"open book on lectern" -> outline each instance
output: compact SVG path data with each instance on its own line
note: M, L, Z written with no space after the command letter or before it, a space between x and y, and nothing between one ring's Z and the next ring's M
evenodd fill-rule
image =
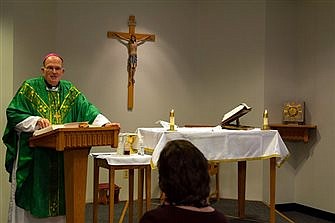
M62 124L56 124L50 125L47 127L40 129L34 131L33 136L37 136L54 130L62 128L86 128L90 126L87 121L85 122L73 122Z
M248 129L252 127L246 126L242 126L240 125L239 118L246 114L246 113L250 112L252 108L245 103L242 103L230 111L225 114L224 115L221 122L221 126L222 128L233 129ZM235 124L231 123L235 121Z

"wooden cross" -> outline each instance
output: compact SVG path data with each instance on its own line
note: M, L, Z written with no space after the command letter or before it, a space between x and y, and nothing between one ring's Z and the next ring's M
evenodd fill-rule
M129 32L128 33L118 32L114 32L108 31L107 33L107 37L110 38L116 39L118 40L127 47L128 51L128 61L127 65L128 77L128 110L132 110L133 108L133 101L134 87L135 81L134 77L137 65L137 47L142 44L146 41L155 41L155 35L149 34L141 34L135 33L135 28L136 24L135 20L135 16L131 15L129 18L128 24L129 28Z

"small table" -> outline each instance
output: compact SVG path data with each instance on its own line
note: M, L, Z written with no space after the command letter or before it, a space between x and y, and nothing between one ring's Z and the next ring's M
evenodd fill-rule
M135 154L129 155L103 154L95 153L90 154L94 157L94 186L93 209L93 222L96 223L98 222L98 199L99 171L100 167L104 168L109 170L109 190L110 194L109 205L109 222L113 223L114 217L114 208L115 170L128 170L129 172L129 223L133 223L133 211L134 179L134 170L138 168L138 218L139 220L143 213L143 196L144 174L145 176L145 180L146 210L150 210L151 202L151 166L150 164L151 156L147 155L143 155L143 156Z

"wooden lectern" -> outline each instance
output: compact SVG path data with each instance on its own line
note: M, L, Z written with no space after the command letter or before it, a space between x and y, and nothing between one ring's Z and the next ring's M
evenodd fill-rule
M65 185L66 207L66 223L84 223L85 221L86 184L87 172L87 164L89 152L92 146L111 146L116 148L118 144L119 127L90 127L88 128L61 128L36 136L31 137L29 141L30 147L42 147L54 149L60 152L64 152L64 167Z

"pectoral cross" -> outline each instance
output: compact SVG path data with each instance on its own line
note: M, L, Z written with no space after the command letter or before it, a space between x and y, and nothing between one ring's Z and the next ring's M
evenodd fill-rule
M128 77L128 102L127 106L128 110L132 110L133 108L133 101L134 87L135 81L134 77L137 65L137 47L142 44L146 41L155 41L155 35L149 34L141 34L135 33L135 28L136 24L135 20L135 16L131 15L129 18L128 24L129 28L129 32L128 33L118 32L114 32L108 31L107 33L107 37L110 38L116 39L118 40L127 47L128 51L128 61L127 65Z
M57 125L59 122L59 118L61 118L61 116L57 111L54 116L55 120L56 118Z

